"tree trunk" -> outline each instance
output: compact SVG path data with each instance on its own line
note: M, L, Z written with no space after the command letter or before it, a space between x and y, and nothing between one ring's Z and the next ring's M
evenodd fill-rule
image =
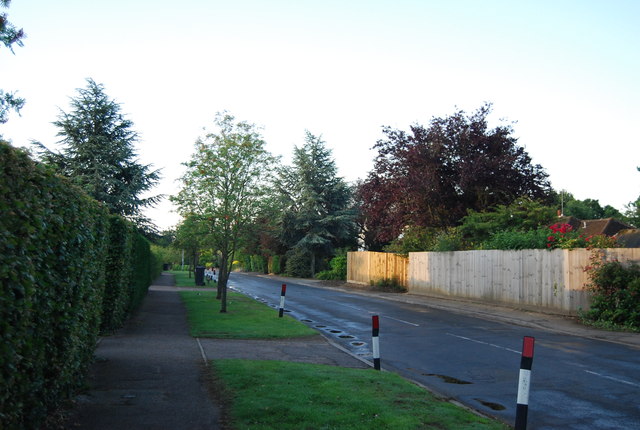
M311 277L313 278L315 275L315 263L316 257L314 252L312 250L311 252Z
M217 290L216 299L222 300L223 296L223 290L226 290L226 285L228 277L228 274L224 273L227 271L225 269L227 264L225 252L221 254L220 260L220 264L219 269ZM226 310L226 291L224 291L224 295L225 299L223 300L224 304L225 312Z

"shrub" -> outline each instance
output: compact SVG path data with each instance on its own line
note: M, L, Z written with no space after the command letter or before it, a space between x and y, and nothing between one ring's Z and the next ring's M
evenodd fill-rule
M600 325L632 329L636 330L640 329L640 266L633 264L626 266L617 261L605 261L601 251L595 251L592 257L591 264L587 269L590 281L588 288L593 292L590 310L582 314L583 320Z
M286 274L289 276L305 278L311 277L311 262L312 258L311 253L307 250L299 248L294 248L287 253L286 270Z
M503 231L492 235L490 239L484 242L481 246L482 249L517 250L528 249L542 249L546 247L547 243L548 230L545 228L539 228L541 229L526 231Z
M332 269L319 272L316 276L317 279L326 280L346 280L347 272L347 255L340 255L331 259L329 264Z
M280 274L282 270L281 267L281 256L277 255L273 255L275 256L270 257L268 261L268 272L271 273L276 274Z
M375 281L371 281L371 285L380 289L384 291L390 292L394 292L403 293L408 291L400 282L398 278L394 277L392 278L382 278Z
M266 273L267 271L267 262L263 256L259 255L253 255L251 256L250 257L250 266L249 271L254 272L262 273Z

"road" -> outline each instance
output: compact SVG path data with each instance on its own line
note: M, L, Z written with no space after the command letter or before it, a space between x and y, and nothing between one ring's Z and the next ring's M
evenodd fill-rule
M640 404L637 400L640 390L640 355L638 349L628 346L509 324L443 310L419 304L406 303L363 294L349 293L336 289L297 284L290 281L287 286L285 307L287 314L317 329L347 350L365 360L371 361L371 316L380 316L380 353L383 370L396 372L429 388L436 393L456 400L468 406L513 425L515 418L518 377L523 337L532 336L536 338L529 401L528 429L640 429ZM281 280L233 273L229 286L277 309L280 301Z

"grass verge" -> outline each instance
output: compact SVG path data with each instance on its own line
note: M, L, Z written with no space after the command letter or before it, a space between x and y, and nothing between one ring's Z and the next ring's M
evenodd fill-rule
M206 337L232 339L264 339L287 338L320 335L314 330L286 315L282 318L278 318L278 311L270 308L244 295L230 291L228 292L226 313L220 313L220 301L215 298L215 292L207 291L181 291L180 295L187 309L191 335L195 337Z
M193 272L189 278L189 271L182 271L172 270L167 272L175 276L175 280L176 286L179 287L205 288L217 288L217 283L212 281L208 283L205 287L195 285L195 280Z
M226 417L234 429L268 430L307 429L456 429L509 429L506 425L474 414L468 410L438 399L427 391L393 373L364 369L343 368L325 365L288 362L228 359L211 361L211 367L221 396L227 400Z

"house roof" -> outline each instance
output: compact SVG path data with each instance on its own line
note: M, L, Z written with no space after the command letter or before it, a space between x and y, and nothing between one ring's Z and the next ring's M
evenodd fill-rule
M640 229L627 229L619 232L617 238L618 242L626 248L640 248Z
M580 220L572 216L567 217L563 217L560 222L570 224L574 230L578 231L586 236L597 235L615 236L620 231L634 228L631 226L613 218L609 218L590 220Z

